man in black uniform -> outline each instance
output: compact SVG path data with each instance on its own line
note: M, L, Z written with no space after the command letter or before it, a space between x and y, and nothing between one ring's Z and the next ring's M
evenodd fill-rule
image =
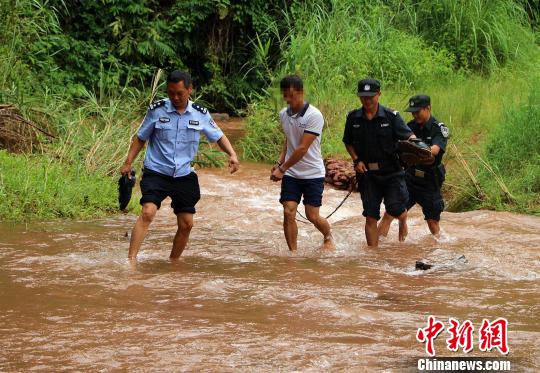
M403 172L398 159L396 145L398 140L404 140L415 137L397 111L379 105L380 89L380 82L374 79L364 79L358 82L358 95L362 104L361 108L351 111L347 116L343 140L347 150L353 161L364 210L362 214L366 217L365 230L367 245L375 248L378 244L378 237L377 222L380 218L380 205L384 198L385 210L393 217L398 218L401 224L406 227L407 203L408 195Z
M423 95L412 96L409 102L409 106L406 111L411 112L414 118L408 125L417 137L430 146L432 154L435 158L434 164L427 166L410 166L406 172L406 180L409 193L409 200L406 208L409 209L417 203L421 206L430 231L434 235L438 235L440 231L439 223L441 213L444 208L444 202L441 193L441 187L445 177L445 169L441 161L446 148L449 134L448 128L431 115L431 101L429 96ZM386 213L379 226L379 234L386 236L393 218Z

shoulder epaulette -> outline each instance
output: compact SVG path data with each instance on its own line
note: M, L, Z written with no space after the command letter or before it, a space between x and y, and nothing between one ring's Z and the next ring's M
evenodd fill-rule
M359 109L355 109L350 111L349 111L347 115L348 118L350 115L353 115L357 113Z
M149 109L152 110L156 109L157 108L165 105L166 101L166 99L163 99L156 101L149 105Z
M194 109L202 113L202 114L206 114L208 111L207 109L203 107L198 105L198 104L193 103L192 106Z
M385 107L384 108L387 112L391 113L395 116L397 116L399 113L400 112L391 108Z

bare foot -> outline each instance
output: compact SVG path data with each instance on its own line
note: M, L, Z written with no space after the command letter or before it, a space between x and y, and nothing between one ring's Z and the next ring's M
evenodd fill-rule
M404 242L408 234L408 228L406 220L404 221L399 221L399 240L400 242Z
M336 249L335 244L332 236L329 236L325 238L321 247L321 250L326 251L331 251Z

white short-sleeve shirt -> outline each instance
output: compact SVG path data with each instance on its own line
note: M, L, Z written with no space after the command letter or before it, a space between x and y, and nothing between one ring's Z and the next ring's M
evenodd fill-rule
M283 108L280 112L280 120L287 139L287 150L285 160L287 160L297 148L300 144L304 133L314 134L318 137L313 141L304 157L286 171L285 175L300 179L304 179L325 178L325 169L321 151L321 137L324 124L324 119L321 112L315 106L306 103L303 109L299 112L293 115L290 108Z

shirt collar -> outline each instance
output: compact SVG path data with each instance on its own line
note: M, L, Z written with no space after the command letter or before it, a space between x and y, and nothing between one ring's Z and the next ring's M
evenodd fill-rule
M381 117L386 118L386 116L383 108L379 103L376 117ZM364 117L364 111L362 106L359 113L361 117Z
M378 108L377 116L380 117L386 118L386 117L383 107L379 103Z
M188 101L185 112L192 112L193 110L193 106L192 108L193 103L194 102L188 99Z
M174 106L170 100L171 99L167 99L165 105L164 109L165 109L167 113L171 113L177 110L175 108Z
M430 116L430 117L425 123L423 126L417 125L421 128L424 128L430 131L433 124L436 120L433 116Z
M303 117L307 111L310 105L307 101L306 103L305 101L304 106L300 111L300 112L293 114L292 113L290 106L287 109L287 114L291 117Z
M170 100L171 99L167 99L167 101L165 105L166 112L168 113L172 113L177 111L176 109ZM194 109L192 107L193 101L192 101L188 99L188 104L187 104L185 112L190 112Z

